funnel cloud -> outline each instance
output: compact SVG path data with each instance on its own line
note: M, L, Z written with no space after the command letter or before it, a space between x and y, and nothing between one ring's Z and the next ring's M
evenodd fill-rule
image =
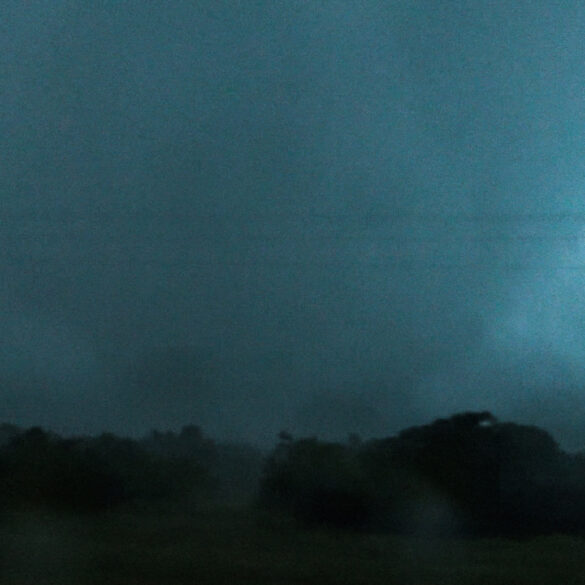
M386 436L408 426L463 410L490 410L499 417L546 428L568 449L585 446L585 335L584 89L585 7L573 0L559 5L538 1L511 4L411 2L174 2L169 4L6 0L1 6L0 219L0 419L18 425L41 425L65 433L113 432L132 435L196 423L211 435L269 444L280 430L325 437Z

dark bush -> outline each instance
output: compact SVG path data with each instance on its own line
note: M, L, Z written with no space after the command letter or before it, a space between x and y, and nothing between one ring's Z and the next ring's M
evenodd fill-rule
M297 441L283 440L268 460L262 478L260 492L261 503L270 508L286 510L303 522L324 524L337 527L362 528L368 523L370 514L368 497L365 483L356 454L348 447L342 444L320 442L315 439L304 439Z
M306 522L401 532L442 534L518 536L551 532L585 532L585 455L571 456L563 452L548 433L535 427L499 422L488 412L469 412L438 420L428 425L406 429L396 437L347 444L321 442L315 439L294 440L289 436L284 436L266 463L261 484L261 501L264 506L289 512Z
M97 438L64 439L46 432L39 428L33 428L16 436L0 450L0 504L4 507L37 506L78 511L100 510L132 501L179 500L209 493L214 487L207 470L194 458L163 456L148 451L135 441L105 434Z

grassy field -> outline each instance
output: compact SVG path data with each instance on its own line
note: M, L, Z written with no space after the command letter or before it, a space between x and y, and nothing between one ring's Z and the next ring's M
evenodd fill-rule
M156 585L194 584L203 585L245 585L410 584L414 585L585 584L585 540L560 535L520 542L495 539L470 541L408 538L392 536L341 534L332 532L299 530L285 520L258 515L244 508L224 507L188 514L167 510L126 510L91 518L74 518L39 512L14 514L0 523L0 584L5 585Z

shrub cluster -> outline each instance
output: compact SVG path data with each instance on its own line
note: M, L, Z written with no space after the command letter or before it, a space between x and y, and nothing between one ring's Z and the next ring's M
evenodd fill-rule
M106 434L93 438L65 439L36 427L11 436L0 448L0 503L6 508L38 506L61 510L84 511L99 510L134 501L174 500L195 495L210 493L214 485L207 462L196 449L192 454L184 451L160 453L147 441L137 441Z
M547 432L536 427L498 422L489 412L470 412L435 421L431 424L407 429L395 437L361 442L354 439L346 444L307 439L294 440L285 434L267 461L260 486L260 502L264 507L287 511L303 522L361 529L417 533L484 535L518 535L551 532L585 532L585 456L564 453Z

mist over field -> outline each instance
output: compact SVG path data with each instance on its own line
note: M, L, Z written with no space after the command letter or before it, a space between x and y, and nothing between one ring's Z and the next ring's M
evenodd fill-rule
M197 424L214 437L272 445L278 431L329 438L388 436L408 426L464 410L489 410L501 418L544 427L568 450L585 446L585 311L582 300L585 282L584 121L585 6L573 0L556 5L542 1L490 4L474 0L462 5L429 1L355 2L206 1L168 3L4 0L0 12L0 420L26 427L38 424L64 434L112 431L127 436Z

